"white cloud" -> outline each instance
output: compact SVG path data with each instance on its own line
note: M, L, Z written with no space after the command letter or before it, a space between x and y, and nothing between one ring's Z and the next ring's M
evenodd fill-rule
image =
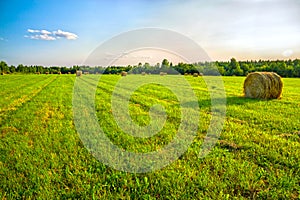
M24 37L32 39L41 40L55 40L61 38L65 38L69 40L74 40L78 38L79 37L75 34L70 32L63 31L59 29L56 31L51 32L47 30L41 30L27 29L27 32L31 35L25 35Z
M59 38L61 38L59 37L65 38L69 40L74 40L78 38L78 36L76 34L60 30L56 31L53 31L53 34Z
M41 31L38 30L28 29L26 30L30 33L36 33Z
M46 30L41 30L40 33L49 35L50 34L52 33Z
M34 39L49 40L56 40L56 38L52 36L46 34L42 34L40 35L35 35L31 38Z
M39 35L29 35L31 36L26 35L23 37L27 38L39 40L56 40L56 38L52 36L45 34L41 34Z
M291 57L289 56L293 55L294 52L292 51L294 50L288 49L284 51L283 50L282 55L285 57Z

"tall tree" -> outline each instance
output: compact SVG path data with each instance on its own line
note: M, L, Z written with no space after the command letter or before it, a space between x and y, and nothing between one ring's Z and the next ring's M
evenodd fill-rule
M2 61L0 63L0 70L2 73L6 73L9 72L9 68L6 62Z
M168 60L167 59L163 59L162 63L162 67L164 67L168 68L170 65Z

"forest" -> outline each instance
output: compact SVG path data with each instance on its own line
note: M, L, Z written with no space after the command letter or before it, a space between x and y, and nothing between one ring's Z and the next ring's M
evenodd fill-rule
M53 66L49 67L36 65L32 65L28 66L21 64L17 66L9 65L4 61L0 61L0 71L1 75L18 73L25 74L74 74L77 70L81 70L86 73L93 74L118 74L124 71L128 72L130 74L141 74L139 73L158 74L164 72L170 74L186 74L201 73L205 75L239 76L245 76L249 73L256 71L260 71L275 72L283 77L300 77L300 59L288 60L264 60L238 61L234 58L231 58L230 61L223 61L201 62L191 64L185 63L178 63L177 66L165 59L153 66L148 63L138 63L138 65L118 66L110 66L105 68L101 66L81 66L75 65L71 67L61 66ZM215 72L217 67L219 73Z

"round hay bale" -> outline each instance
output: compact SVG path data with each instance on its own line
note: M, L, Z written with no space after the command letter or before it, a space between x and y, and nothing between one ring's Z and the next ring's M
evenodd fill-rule
M82 71L76 71L76 76L81 76L82 75Z
M147 74L144 72L142 72L141 75L145 76Z
M253 98L266 99L278 99L280 98L282 93L283 83L281 77L277 74L273 72L255 72L248 74L244 82L244 93L245 97Z
M163 76L168 74L164 72L160 72L160 76Z
M203 76L203 73L199 73L199 76Z
M121 72L121 76L127 76L127 72L123 71Z
M198 77L198 73L193 73L193 77Z

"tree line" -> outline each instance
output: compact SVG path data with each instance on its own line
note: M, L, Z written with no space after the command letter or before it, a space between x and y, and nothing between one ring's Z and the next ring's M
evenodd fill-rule
M20 64L16 67L12 65L9 66L6 62L2 61L0 63L0 74L12 74L14 73L29 74L37 73L42 74L75 74L79 70L83 71L83 73L98 74L119 74L123 71L133 74L147 73L156 74L163 72L170 74L186 74L201 73L205 75L241 76L245 76L249 73L256 71L262 71L275 72L283 77L300 77L300 59L288 60L265 60L237 61L234 57L229 61L200 62L191 64L185 63L179 63L174 65L166 59L155 65L151 65L148 63L138 63L138 65L118 66L110 66L105 68L100 66L81 66L75 65L72 67L63 67L55 66L49 67L33 65L35 66L26 66Z

